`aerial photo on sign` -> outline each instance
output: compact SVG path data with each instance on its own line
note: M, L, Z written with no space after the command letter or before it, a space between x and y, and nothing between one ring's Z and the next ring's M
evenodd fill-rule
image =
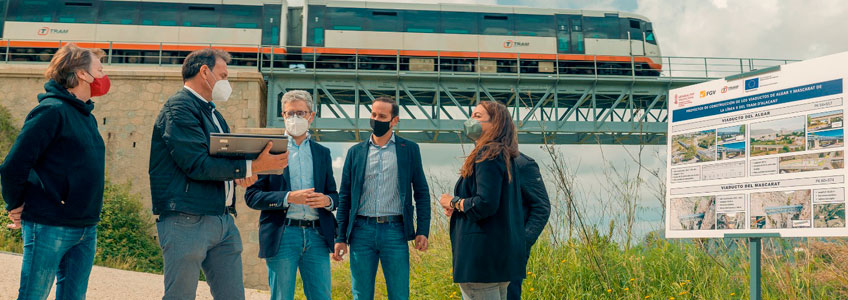
M796 117L774 120L758 123L751 124L751 146L751 156L758 156L801 151L805 151L805 126L806 124L804 116L796 116Z
M672 138L672 164L683 164L703 162L716 161L716 130L705 130L692 133L677 135Z

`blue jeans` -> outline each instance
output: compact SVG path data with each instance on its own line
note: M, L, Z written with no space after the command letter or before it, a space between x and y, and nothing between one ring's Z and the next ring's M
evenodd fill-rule
M94 261L97 230L96 226L82 227L51 226L27 221L23 221L22 226L23 233L24 252L18 300L43 300L47 298L53 285L54 277L56 280L56 299L60 300L71 299L85 299L89 276Z
M164 267L165 300L194 300L201 268L204 273L214 299L241 300L245 299L241 258L242 246L240 235L231 215L194 215L178 213L160 216L156 223L160 245L163 251Z
M329 253L329 249L324 239L316 228L307 228L291 226L287 226L284 231L282 240L276 255L266 259L269 275L269 282L272 300L284 300L294 299L297 271L300 269L304 292L307 299L331 299L331 277Z
M387 288L388 299L393 300L409 299L409 249L402 222L386 223L376 223L372 221L367 221L357 218L354 222L354 226L350 235L350 260L353 294L353 300L373 299L378 261L381 265Z

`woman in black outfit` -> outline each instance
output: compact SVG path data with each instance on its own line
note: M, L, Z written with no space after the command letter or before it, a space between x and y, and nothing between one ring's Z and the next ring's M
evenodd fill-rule
M453 280L460 285L464 299L506 299L508 282L524 278L523 258L526 250L523 229L523 219L518 174L513 161L519 154L516 129L507 109L503 104L487 101L479 104L474 110L471 118L465 124L466 135L476 142L475 148L466 159L460 171L461 176L456 185L453 195L443 194L440 203L450 218L450 230L453 258Z

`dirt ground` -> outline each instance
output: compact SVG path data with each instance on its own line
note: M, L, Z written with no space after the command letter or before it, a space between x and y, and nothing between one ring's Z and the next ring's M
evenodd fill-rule
M140 300L161 299L164 292L162 275L127 271L95 266L92 271L89 282L88 290L86 299L99 300L103 299ZM16 300L22 259L20 255L0 252L0 300ZM246 299L250 300L269 299L271 295L266 291L246 289ZM197 292L197 299L213 299L205 282L199 282ZM55 299L55 284L48 299Z

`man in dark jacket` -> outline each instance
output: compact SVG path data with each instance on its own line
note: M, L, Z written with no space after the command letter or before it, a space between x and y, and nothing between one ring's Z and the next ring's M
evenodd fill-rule
M530 251L532 246L536 241L545 227L550 215L550 204L549 197L540 173L539 167L535 160L522 153L514 160L517 169L520 174L519 178L524 216L525 239L527 244L527 259L529 260ZM521 296L521 288L522 280L520 279L511 282L508 288L507 298L511 300L520 300Z
M287 161L286 154L270 155L270 143L255 161L215 157L208 155L210 134L214 132L229 133L229 126L215 108L215 103L227 101L232 90L228 81L227 65L231 56L224 51L207 48L190 53L181 68L185 86L165 103L155 123L152 137L149 170L153 213L160 216L156 222L160 245L163 249L165 293L163 299L194 299L200 270L204 271L214 299L244 299L241 253L242 249L241 238L232 218L235 213L235 185L250 186L256 179L255 173L285 168Z
M261 175L256 183L247 189L245 197L248 206L261 211L259 228L260 258L264 258L268 269L272 300L294 299L297 273L300 269L304 293L307 299L331 299L331 268L328 254L332 252L336 223L332 212L337 205L338 198L329 149L310 138L308 128L316 115L312 110L314 103L310 94L301 90L293 90L284 94L281 101L289 143L288 147L289 165L281 175Z
M46 299L56 278L56 299L84 299L95 254L97 228L103 203L105 146L97 127L97 121L92 112L94 104L89 98L105 95L109 85L99 60L103 53L68 44L57 51L47 68L46 76L49 80L44 86L45 92L38 95L39 104L27 115L23 128L0 168L0 182L6 207L13 222L9 227L15 229L23 227L23 261L18 299Z
M371 124L373 132L368 140L355 145L347 151L341 182L338 212L339 233L336 239L334 259L339 261L350 246L353 300L373 299L378 261L381 266L386 280L388 300L409 299L409 252L408 241L414 240L415 248L422 252L427 250L430 221L430 203L429 190L423 169L419 146L415 143L394 135L392 128L398 124L399 107L393 99L382 97L376 99L372 106Z

